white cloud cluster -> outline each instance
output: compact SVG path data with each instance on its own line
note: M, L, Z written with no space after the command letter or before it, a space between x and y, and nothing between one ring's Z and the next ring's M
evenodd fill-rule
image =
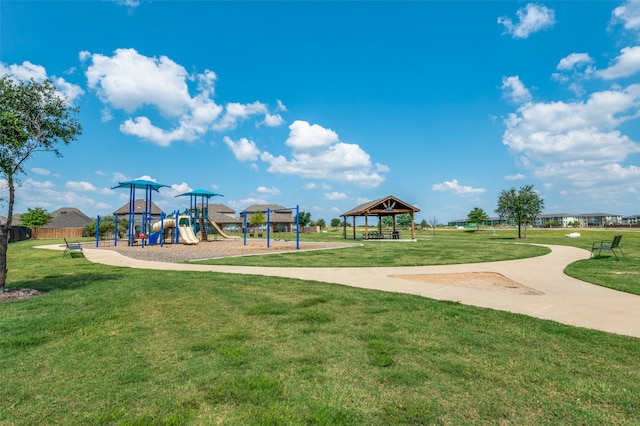
M312 125L305 121L297 120L289 126L290 132L285 144L293 150L290 160L283 155L275 156L266 151L260 151L255 142L244 138L234 141L227 136L223 139L238 161L257 161L258 157L262 161L269 164L268 172L301 176L306 178L330 180L353 184L363 187L375 188L384 180L383 173L389 172L389 168L381 164L372 164L370 157L359 145L341 142L336 132L316 124Z
M486 192L484 188L473 188L472 186L462 185L459 184L457 179L453 179L452 181L446 181L442 183L434 184L431 189L435 191L446 192L450 192L456 195L463 195L478 194Z
M44 66L34 64L28 61L24 61L21 65L16 64L8 65L0 62L0 75L7 74L13 78L18 80L25 81L32 79L37 82L42 82L47 79L51 81L59 93L67 99L69 103L73 103L78 98L84 94L84 90L79 86L68 82L63 78L54 76L49 76Z
M81 61L90 63L86 71L89 88L95 91L107 108L102 110L103 120L113 119L112 109L122 110L130 114L148 107L157 110L163 120L170 121L171 130L157 125L146 115L129 118L120 125L120 129L123 133L140 137L161 146L168 146L174 141L194 141L210 130L221 131L235 128L238 122L257 115L264 115L263 123L269 126L281 125L283 121L279 115L270 113L267 106L260 102L245 104L231 102L224 107L214 102L216 75L213 71L206 70L202 73L189 74L186 69L166 56L154 57L147 57L131 49L118 49L110 56L82 51L79 56ZM193 97L190 92L190 84L195 86L196 93Z
M512 102L517 103L527 102L531 100L531 93L521 81L518 76L512 76L510 77L504 77L502 83L502 88L504 97L510 99Z
M632 85L624 88L592 93L586 101L562 102L530 102L520 106L515 113L510 114L505 120L506 129L503 135L503 143L519 156L522 164L533 171L534 176L544 179L561 178L578 186L586 186L609 180L618 180L625 175L637 173L633 170L619 165L631 155L640 153L640 145L619 131L617 127L624 122L635 119L640 115L640 85Z
M555 11L543 5L529 3L523 8L519 9L516 13L519 22L514 23L510 17L498 17L498 23L503 25L505 29L505 33L510 35L515 38L519 38L523 39L528 38L531 34L550 27L555 24Z
M615 8L612 13L611 24L614 25L621 23L626 30L636 31L640 29L640 3L636 0L627 0L625 3Z

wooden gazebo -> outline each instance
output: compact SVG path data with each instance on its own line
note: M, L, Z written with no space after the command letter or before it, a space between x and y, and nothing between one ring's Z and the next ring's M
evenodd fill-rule
M389 238L399 239L399 233L396 228L396 216L402 214L409 214L411 218L411 239L415 239L415 224L414 215L421 210L393 196L389 196L362 204L342 214L343 219L343 233L346 240L347 236L347 217L353 217L353 239L356 239L356 218L364 216L365 220L365 230L363 236L364 239L375 238L386 238L382 230L382 216L393 216L393 230L389 236ZM368 222L369 215L378 217L378 228L373 228L370 232Z

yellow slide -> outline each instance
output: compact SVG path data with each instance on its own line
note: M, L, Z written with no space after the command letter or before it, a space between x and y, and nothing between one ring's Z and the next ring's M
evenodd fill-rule
M217 232L222 238L235 239L239 239L239 237L231 236L230 236L222 231L218 224L210 219L208 221L209 223Z
M198 244L199 242L198 238L195 235L190 225L189 216L181 215L178 219L178 229L179 235L182 240L185 244ZM160 231L161 224L163 227L163 229L172 228L176 227L176 223L175 218L167 218L162 221L154 222L151 226L151 231L156 232Z

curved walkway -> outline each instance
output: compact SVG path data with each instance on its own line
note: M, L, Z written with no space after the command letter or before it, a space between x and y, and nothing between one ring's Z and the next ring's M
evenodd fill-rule
M590 252L575 247L546 245L552 250L549 254L535 258L474 264L406 267L324 268L285 268L182 264L143 261L125 257L112 250L84 249L85 258L93 262L116 266L158 270L177 270L245 274L284 277L319 281L369 289L418 295L425 297L523 314L543 319L640 338L640 296L629 294L590 284L567 276L562 272L567 265L577 260L588 258ZM501 274L514 281L543 293L542 295L531 295L492 291L474 288L401 279L392 275L450 274L464 272L492 272Z

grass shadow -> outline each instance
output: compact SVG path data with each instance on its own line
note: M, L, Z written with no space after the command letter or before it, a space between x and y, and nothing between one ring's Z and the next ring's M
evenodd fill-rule
M122 279L125 274L93 273L83 273L79 274L56 274L48 275L38 279L32 280L20 280L7 285L7 288L28 288L46 292L54 290L73 290L80 289L92 284L101 283Z

